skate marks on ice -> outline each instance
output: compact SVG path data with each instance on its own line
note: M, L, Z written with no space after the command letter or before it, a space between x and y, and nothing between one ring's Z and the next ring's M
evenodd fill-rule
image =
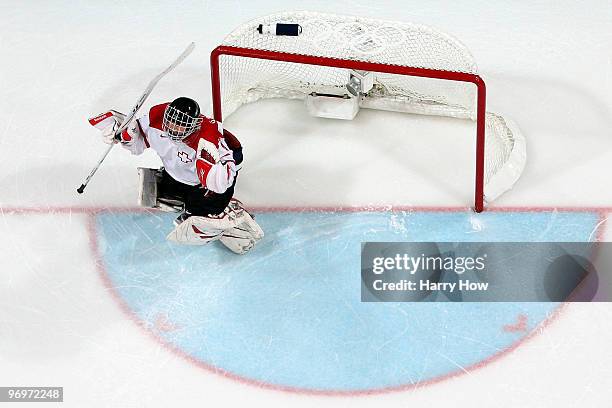
M203 247L185 247L164 241L173 215L154 213L100 213L96 215L94 245L106 283L116 295L124 310L167 347L197 365L237 380L275 389L322 394L364 394L411 388L431 383L478 368L513 349L552 319L561 307L553 303L361 303L360 298L360 243L369 241L587 241L601 219L599 213L590 211L488 212L478 215L463 211L381 212L271 211L257 214L257 219L267 236L252 253L241 257L232 254L219 243Z

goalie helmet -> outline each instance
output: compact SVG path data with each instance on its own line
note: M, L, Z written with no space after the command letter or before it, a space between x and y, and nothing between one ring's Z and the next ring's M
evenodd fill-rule
M169 104L165 110L162 125L162 129L172 141L181 141L190 135L199 130L203 119L200 115L200 110L199 106L195 100L185 97L179 97Z

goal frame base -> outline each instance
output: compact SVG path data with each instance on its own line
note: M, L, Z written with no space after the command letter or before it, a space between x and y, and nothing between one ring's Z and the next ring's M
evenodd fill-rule
M213 113L214 119L219 122L223 121L221 92L220 61L221 56L231 56L312 65L385 73L472 83L477 87L476 116L476 158L474 203L473 210L478 213L484 211L484 179L485 145L486 95L486 87L483 79L477 74L385 64L354 60L348 60L326 57L308 55L229 46L222 45L215 48L211 53L210 58Z

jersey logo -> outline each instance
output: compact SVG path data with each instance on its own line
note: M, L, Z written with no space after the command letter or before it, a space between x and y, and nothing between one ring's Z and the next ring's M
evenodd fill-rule
M184 163L190 163L194 161L190 158L188 153L181 151L180 150L177 154L178 158Z

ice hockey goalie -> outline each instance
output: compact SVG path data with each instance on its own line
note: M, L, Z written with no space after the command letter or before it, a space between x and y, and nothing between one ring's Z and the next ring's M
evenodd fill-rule
M90 123L100 129L106 143L119 143L133 154L138 155L151 147L159 156L163 164L161 170L139 168L140 180L139 200L142 206L181 213L175 221L175 228L168 234L167 239L181 244L200 245L218 240L235 253L243 254L251 250L264 234L249 212L245 210L241 202L233 198L236 179L242 163L242 147L237 138L219 123L202 115L197 102L190 98L180 97L169 103L160 104L151 108L148 113L132 122L119 136L115 133L124 117L121 113L111 111L90 119Z

